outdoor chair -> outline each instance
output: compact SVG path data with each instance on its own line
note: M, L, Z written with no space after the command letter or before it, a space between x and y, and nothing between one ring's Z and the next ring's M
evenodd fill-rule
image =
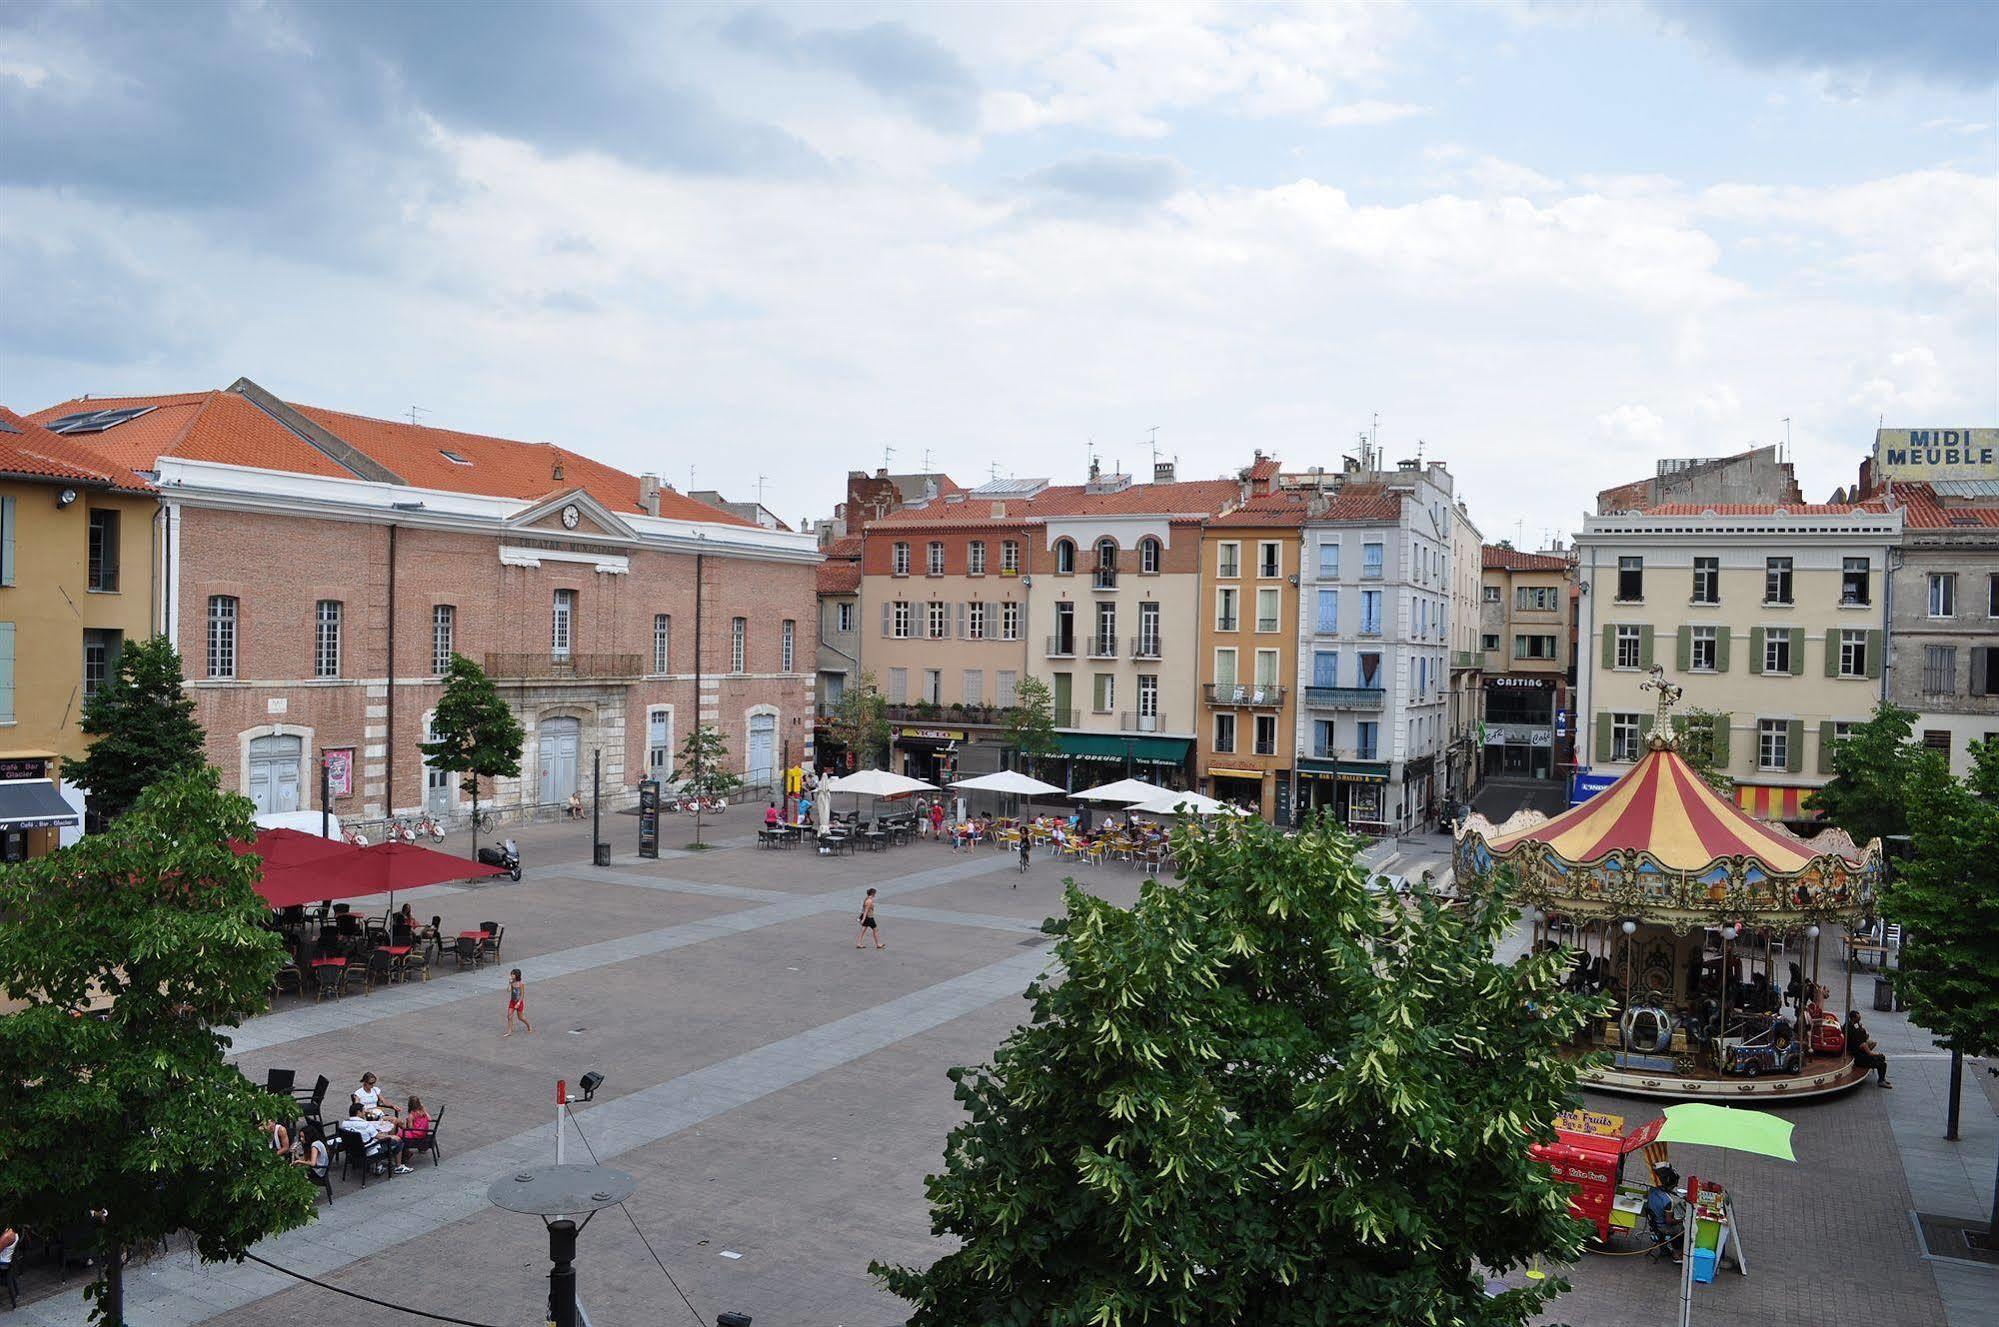
M461 936L456 939L453 951L459 971L469 967L479 967L481 944L470 936Z
M264 1090L274 1095L291 1096L295 1094L295 1071L291 1069L270 1068L267 1072Z
M4 1267L4 1277L0 1277L9 1296L10 1310L18 1305L19 1282L16 1267L19 1252L18 1241L14 1256Z
M321 964L313 968L316 990L315 1002L322 1001L330 994L337 1000L341 994L341 985L342 969L338 966L330 964Z
M339 1147L336 1142L327 1138L323 1124L316 1119L309 1120L302 1136L305 1154L309 1158L311 1145L315 1140L323 1143L327 1146L328 1164L325 1173L313 1177L310 1166L306 1168L309 1179L317 1187L323 1190L330 1206L334 1198L331 1177L332 1164Z
M497 960L500 956L504 932L504 926L496 922L484 921L479 924L479 929L487 934L482 946L482 957L488 957Z
M366 994L369 976L369 967L367 963L350 959L345 966L339 969L340 977L340 992L342 996L350 989L359 988Z
M294 958L273 973L272 986L273 997L284 992L287 984L295 994L303 994L303 975Z
M441 1152L437 1143L439 1127L448 1107L440 1107L431 1121L429 1129L425 1135L408 1140L407 1151L412 1154L428 1152L432 1157L434 1168L441 1160Z
M374 987L391 983L397 978L392 956L382 948L376 948L370 954L365 970L364 994L371 992Z

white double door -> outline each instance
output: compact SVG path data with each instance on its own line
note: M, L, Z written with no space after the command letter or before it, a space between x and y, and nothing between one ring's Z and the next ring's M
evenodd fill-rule
M538 802L545 806L566 802L579 788L580 720L574 717L556 716L542 720L537 729L538 775Z

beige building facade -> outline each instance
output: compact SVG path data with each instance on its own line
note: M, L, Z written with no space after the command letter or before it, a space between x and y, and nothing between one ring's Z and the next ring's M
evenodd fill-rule
M1655 665L1684 690L1681 708L1713 713L1717 763L1735 780L1739 804L1762 819L1809 822L1803 803L1831 775L1827 755L1847 727L1866 720L1884 695L1889 558L1903 536L1901 514L1869 507L1759 504L1720 510L1666 507L1643 513L1589 518L1577 542L1582 607L1578 754L1589 770L1583 793L1624 772L1641 755L1657 697L1643 686Z
M1485 695L1484 769L1489 776L1556 780L1566 775L1573 750L1568 681L1572 662L1572 600L1567 559L1560 553L1526 553L1497 546L1481 550L1481 595L1478 629Z

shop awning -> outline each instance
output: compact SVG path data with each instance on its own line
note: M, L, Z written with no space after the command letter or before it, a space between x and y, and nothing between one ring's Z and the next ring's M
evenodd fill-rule
M1389 770L1387 762L1351 761L1339 761L1307 758L1299 760L1297 772L1301 778L1330 778L1350 782L1387 783Z
M1257 780L1263 779L1266 772L1260 770L1211 767L1206 772L1209 776L1218 777Z
M0 827L9 830L73 827L81 825L81 814L65 801L53 783L47 779L0 780Z
M1058 754L1077 758L1124 760L1128 754L1133 761L1180 764L1185 762L1191 747L1191 739L1144 736L1126 737L1108 734L1057 733Z
M1816 790L1812 788L1737 784L1735 791L1737 804L1751 815L1764 820L1798 820L1811 818L1802 805L1804 799Z

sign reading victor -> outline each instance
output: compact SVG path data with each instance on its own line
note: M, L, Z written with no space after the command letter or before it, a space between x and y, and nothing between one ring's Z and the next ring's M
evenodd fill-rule
M1999 478L1999 428L1950 428L1942 429L1878 429L1875 460L1878 477L1918 480Z

